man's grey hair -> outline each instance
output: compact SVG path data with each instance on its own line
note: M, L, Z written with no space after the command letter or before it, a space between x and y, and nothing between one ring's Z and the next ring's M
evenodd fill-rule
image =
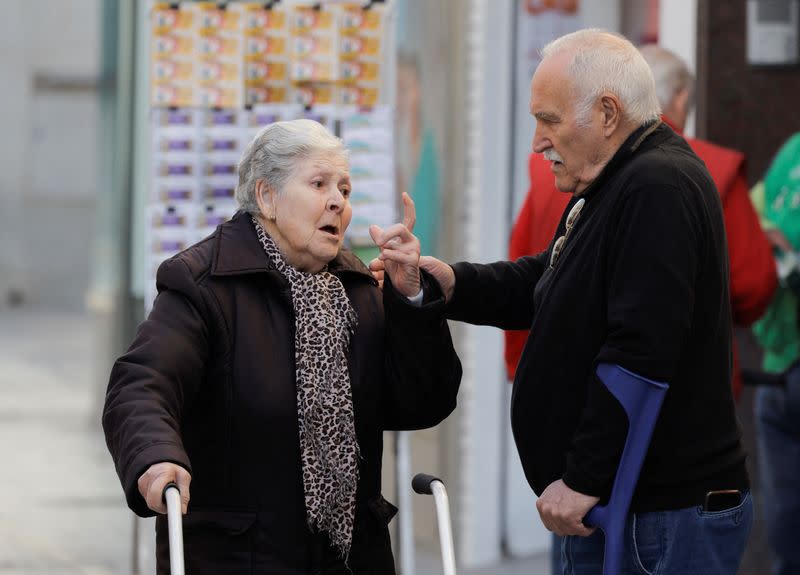
M263 127L246 147L238 164L239 181L235 191L235 197L241 209L256 216L260 213L256 199L256 182L260 179L279 194L283 193L285 185L300 160L327 153L338 153L347 158L347 151L341 139L335 136L320 123L307 119L276 122Z
M693 102L694 88L694 77L683 60L672 52L655 44L648 44L638 48L651 69L654 77L657 96L662 108L667 108L675 96L686 88L689 94L689 102Z
M653 75L646 61L633 44L622 36L603 30L594 28L581 30L561 37L547 44L541 51L543 59L565 52L572 55L567 71L576 93L576 116L579 124L587 124L592 106L605 91L616 95L621 103L623 117L637 124L643 124L659 117L661 111L656 94Z

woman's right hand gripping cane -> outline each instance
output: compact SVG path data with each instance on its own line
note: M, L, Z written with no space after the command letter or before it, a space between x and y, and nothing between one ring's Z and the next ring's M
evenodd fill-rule
M160 514L164 514L168 511L163 500L164 488L170 483L175 483L178 487L181 497L181 506L183 515L187 513L190 496L189 486L191 481L191 476L187 470L179 465L169 462L162 462L151 465L147 470L138 480L138 488L148 507L153 511Z

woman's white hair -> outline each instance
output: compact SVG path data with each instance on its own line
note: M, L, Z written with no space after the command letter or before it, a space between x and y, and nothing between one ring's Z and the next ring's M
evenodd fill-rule
M587 124L592 106L604 91L616 94L621 103L623 117L637 124L642 124L659 117L661 109L656 94L653 75L647 63L634 45L622 36L599 29L584 29L561 37L547 44L542 50L542 59L565 52L571 54L572 58L566 72L572 80L576 98L576 116L579 124Z
M299 161L321 154L337 153L347 157L347 151L341 139L335 136L318 122L307 119L276 122L263 127L246 147L238 164L239 181L235 191L235 197L241 209L256 216L260 213L256 199L256 182L260 179L279 194L283 193L284 187Z
M650 67L654 76L656 93L662 108L668 108L676 95L686 88L689 93L689 101L693 101L694 85L694 78L683 60L672 52L655 44L647 44L638 49Z

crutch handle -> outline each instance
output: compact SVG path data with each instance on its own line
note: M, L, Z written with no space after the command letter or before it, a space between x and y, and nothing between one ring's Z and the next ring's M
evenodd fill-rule
M422 473L419 473L412 478L412 488L417 494L429 495L433 494L432 487L433 482L437 481L441 482L441 479L431 475Z
M426 474L419 473L412 480L412 489L419 494L432 494L435 502L443 563L444 575L456 575L455 552L452 534L452 527L449 509L449 500L444 483L439 478Z
M184 575L184 557L182 527L182 508L180 491L177 485L173 481L165 486L162 497L166 501L167 509L170 561L170 573L173 575Z
M631 501L668 386L666 383L650 380L614 364L600 363L596 371L597 376L624 409L629 422L628 432L608 503L594 506L583 519L584 525L602 528L605 534L603 575L620 575L624 549L624 532Z

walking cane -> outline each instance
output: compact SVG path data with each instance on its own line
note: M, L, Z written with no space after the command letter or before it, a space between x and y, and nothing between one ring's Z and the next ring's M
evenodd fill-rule
M624 531L631 500L661 407L669 385L647 379L614 364L600 364L597 369L598 377L620 403L624 409L629 420L628 434L614 481L610 498L607 505L597 505L590 510L582 522L588 526L601 528L605 535L603 575L620 575L624 545Z
M435 502L442 557L443 561L444 575L456 575L456 569L452 530L449 508L449 500L444 484L440 479L430 475L420 473L414 476L412 483L413 490L419 494L432 494Z
M170 571L171 575L184 575L184 557L182 527L182 510L180 491L175 483L168 483L163 492L163 497L167 505L170 564Z

